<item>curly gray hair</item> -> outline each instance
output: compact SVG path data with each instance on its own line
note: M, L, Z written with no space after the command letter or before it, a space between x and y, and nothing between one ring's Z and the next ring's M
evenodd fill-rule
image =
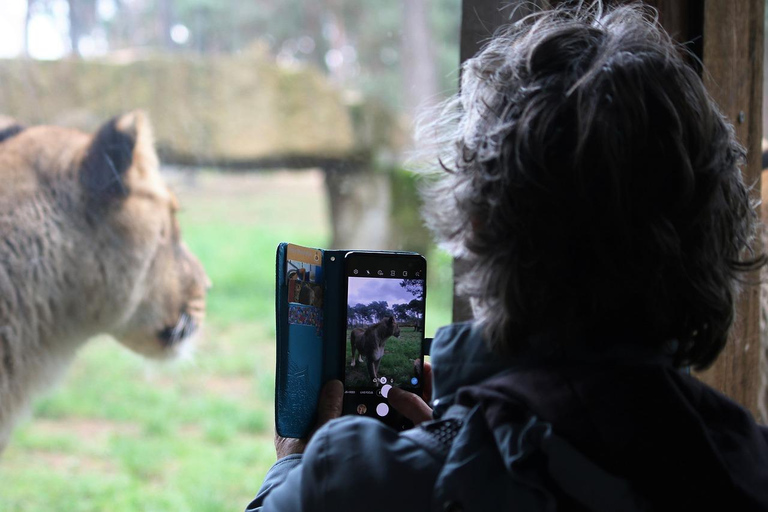
M684 59L683 52L660 27L654 11L636 4L604 10L599 3L537 13L501 30L477 56L463 64L461 91L419 128L418 140L434 164L424 190L426 222L453 254L467 260L471 269L461 280L459 291L472 299L475 313L495 351L518 352L532 349L553 352L585 344L603 346L622 340L656 346L675 339L677 365L709 366L723 348L732 322L740 274L764 265L765 258L749 250L757 219L739 170L745 152L735 139L734 131L708 95L698 74Z

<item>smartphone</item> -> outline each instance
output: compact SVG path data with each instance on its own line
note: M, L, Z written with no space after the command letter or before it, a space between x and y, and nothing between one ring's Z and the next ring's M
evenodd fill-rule
M345 394L342 413L374 417L397 429L411 428L412 424L389 406L386 398L393 385L421 396L424 355L423 351L426 293L426 259L417 254L382 253L353 251L345 254L344 268L346 307L343 323L346 327L343 350L339 351L343 356Z

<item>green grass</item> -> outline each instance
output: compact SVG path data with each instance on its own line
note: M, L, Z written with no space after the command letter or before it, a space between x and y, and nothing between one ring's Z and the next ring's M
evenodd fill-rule
M390 337L386 342L384 355L381 360L377 376L391 378L396 386L410 386L410 380L414 376L413 367L413 361L421 356L421 333L416 331L414 327L401 327L399 337ZM371 387L372 383L367 370L367 361L364 355L362 364L356 351L355 357L356 361L355 366L351 366L351 344L346 342L346 351L345 384L349 386L364 386ZM346 340L350 339L352 329L348 329Z
M93 339L82 349L60 386L35 402L32 417L18 427L0 461L0 511L22 512L64 508L71 512L190 511L242 510L258 489L265 474L275 459L273 443L274 353L274 251L280 240L320 247L328 245L330 231L321 174L309 172L227 176L201 173L195 185L176 189L183 209L180 218L184 239L201 260L214 284L209 294L207 322L192 359L161 364L145 361L106 336ZM427 255L430 268L427 314L427 336L450 319L450 257L436 252Z

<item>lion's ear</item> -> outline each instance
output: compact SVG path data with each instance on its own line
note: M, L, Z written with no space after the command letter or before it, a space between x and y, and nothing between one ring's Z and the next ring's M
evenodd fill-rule
M15 119L4 115L0 115L0 142L12 137L24 130L24 127L18 123L17 123Z
M157 170L158 160L154 147L151 127L144 113L139 110L112 119L104 124L96 133L85 154L80 171L81 182L88 195L99 202L105 202L127 196L131 182L138 180Z

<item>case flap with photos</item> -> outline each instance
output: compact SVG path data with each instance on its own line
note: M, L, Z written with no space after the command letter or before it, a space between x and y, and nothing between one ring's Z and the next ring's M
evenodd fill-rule
M324 287L323 251L284 243L278 246L276 262L276 333L277 339L276 362L275 417L277 433L282 436L299 438L308 435L315 421L316 408L320 390L324 379L324 311L323 307Z

